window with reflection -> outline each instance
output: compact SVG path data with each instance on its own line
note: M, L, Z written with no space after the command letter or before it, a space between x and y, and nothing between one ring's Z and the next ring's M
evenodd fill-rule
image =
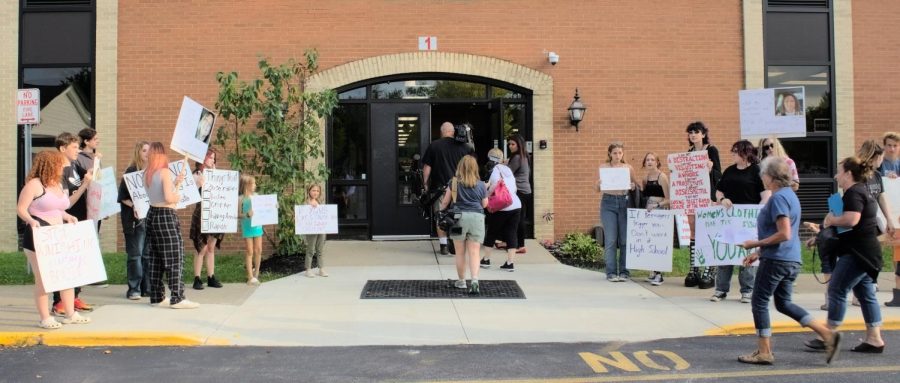
M338 98L341 100L359 100L366 99L366 87L361 87L345 91L338 94Z
M63 68L23 68L23 88L39 88L41 99L41 124L34 128L33 137L37 143L42 138L53 138L64 132L77 132L84 128L92 127L93 100L92 89L93 76L89 67L67 67Z
M505 139L514 134L520 134L525 131L526 115L525 104L504 104L503 129Z
M339 222L347 220L355 221L356 220L364 220L368 219L367 212L367 187L363 185L331 185L330 203L337 205Z
M510 99L523 99L524 95L520 93L511 90L498 87L492 87L492 96L497 98Z
M807 120L807 132L831 132L833 128L831 117L830 75L828 66L769 66L767 71L768 81L768 88L804 87L805 100L803 102Z
M412 205L418 197L418 193L421 188L420 177L417 171L418 167L419 155L421 151L420 144L420 127L421 123L419 115L398 115L395 122L397 143L398 181L398 203L401 205Z
M372 86L372 98L377 99L481 99L487 97L487 86L483 84L451 80L409 80L407 81L398 81L381 83Z
M831 162L830 147L829 143L827 139L794 138L785 138L781 140L788 157L794 160L799 174L807 177L828 178L832 177L829 162Z
M339 180L362 180L366 178L366 173L368 157L367 112L367 104L340 104L335 109L332 116L331 155L331 165L332 179Z

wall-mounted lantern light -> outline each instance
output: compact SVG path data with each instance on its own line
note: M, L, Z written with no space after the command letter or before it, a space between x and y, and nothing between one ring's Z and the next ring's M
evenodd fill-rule
M568 114L571 125L575 126L577 132L578 130L578 124L582 121L586 107L580 100L578 89L576 87L576 91L573 102L571 104L568 108Z

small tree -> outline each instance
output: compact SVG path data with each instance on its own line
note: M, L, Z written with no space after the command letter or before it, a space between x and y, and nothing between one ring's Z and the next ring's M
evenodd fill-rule
M262 77L249 82L239 81L237 72L218 72L216 77L219 84L219 94L216 106L224 122L218 129L215 144L226 148L230 141L234 149L227 157L233 169L256 176L260 194L275 193L279 195L279 223L274 237L270 234L266 237L276 248L277 255L299 254L303 246L298 236L294 234L294 205L304 202L306 185L325 182L329 172L323 161L311 166L314 162L324 157L323 142L319 121L329 115L338 103L334 90L307 92L307 81L317 70L317 51L307 50L303 62L298 63L293 58L278 66L271 65L265 57L258 62ZM254 128L247 128L248 122L254 117L258 118Z

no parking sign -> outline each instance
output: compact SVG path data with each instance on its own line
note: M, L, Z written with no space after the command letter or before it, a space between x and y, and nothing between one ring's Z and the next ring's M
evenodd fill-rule
M35 88L36 89L19 89L17 93L17 98L16 102L17 110L17 124L38 124L40 121L40 90Z

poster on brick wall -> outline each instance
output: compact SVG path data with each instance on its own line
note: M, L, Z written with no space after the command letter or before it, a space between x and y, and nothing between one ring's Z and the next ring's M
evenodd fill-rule
M201 233L237 233L237 216L239 209L238 201L239 171L205 169L203 175L205 180L202 188L201 201Z
M338 233L337 205L331 204L329 205L319 205L315 208L310 205L295 205L295 234L301 235L304 234L334 234Z
M95 220L86 220L71 224L65 224L39 227L33 230L36 257L42 283L46 292L53 292L86 285L93 283L107 280L106 272L101 254Z
M805 87L794 87L747 90L739 90L741 137L745 139L759 139L772 136L781 138L790 137L805 137L807 130L805 110L806 106Z
M671 173L670 180L670 209L680 215L692 215L697 208L707 207L711 205L711 186L708 168L709 157L707 151L696 151L670 154L667 159L668 167Z
M695 242L696 266L741 265L749 251L737 245L749 239L757 239L757 218L763 205L751 205L735 204L729 209L719 206L696 209L695 234Z
M629 269L668 272L672 271L673 239L673 226L674 222L672 212L668 210L658 209L650 211L643 209L627 209L627 234L626 263Z
M202 162L207 152L215 121L216 115L210 110L185 95L182 104L170 146L172 150L182 154L197 162Z

